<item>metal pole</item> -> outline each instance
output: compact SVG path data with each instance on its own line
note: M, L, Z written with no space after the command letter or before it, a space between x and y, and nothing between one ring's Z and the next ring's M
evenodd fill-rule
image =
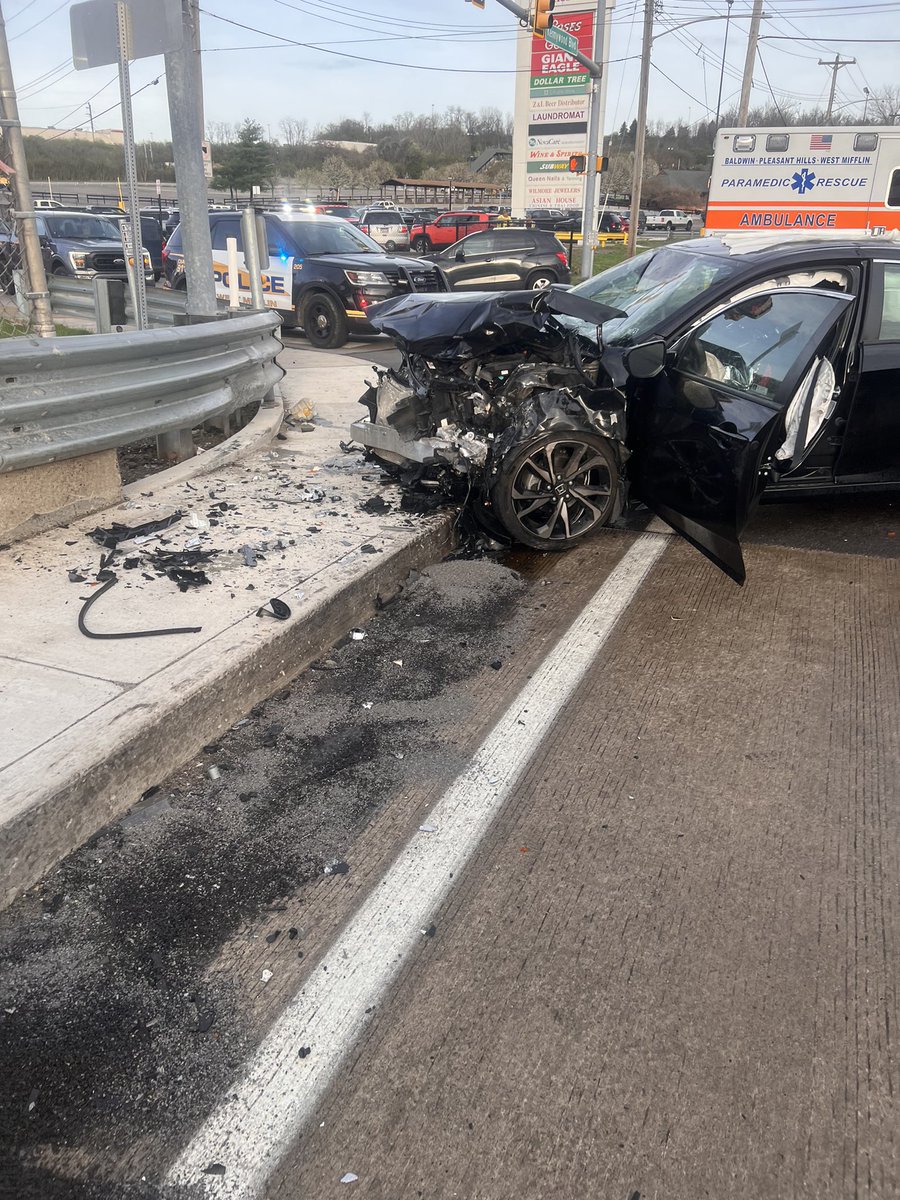
M133 120L130 88L129 57L130 46L129 25L130 11L126 4L119 0L116 5L118 33L118 68L120 88L128 204L128 213L126 221L130 229L130 236L125 240L131 243L126 248L126 262L130 254L133 259L132 273L135 322L138 330L145 330L149 323L147 306L140 218L137 187L137 175Z
M636 251L636 241L641 205L641 192L647 116L654 8L654 0L645 0L638 111L632 182L629 228L627 239L627 257L633 256Z
M11 65L3 15L0 8L0 106L2 110L2 121L14 174L11 180L16 206L14 215L23 253L29 290L25 297L30 303L32 328L40 337L50 337L55 335L45 270L35 223L35 215Z
M230 237L226 239L226 247L228 278L229 307L232 312L237 312L240 308L240 271L236 238Z
M742 127L746 125L748 117L752 85L752 78L756 60L760 25L763 12L763 0L754 0L746 54L737 122L738 126Z
M193 48L193 28L189 0L182 0L184 39L180 49L165 54L165 64L173 147L187 285L187 310L189 319L207 319L215 316L217 311L208 208L207 184L204 172L200 120L198 109L197 56Z
M727 6L726 25L720 71L720 75L715 122L717 131L719 125L726 58L731 11L734 0L726 0Z
M252 304L252 308L258 311L265 309L265 304L261 274L258 240L258 233L255 210L251 207L247 207L242 210L241 225L245 264L249 277Z
M596 241L596 192L597 176L596 165L600 150L603 128L603 93L599 79L591 78L587 139L586 172L584 181L583 198L581 269L581 279L587 279L593 274L593 254ZM606 37L605 31L607 23L606 0L598 0L595 31L594 52L595 61L603 62Z
M582 53L577 51L565 51L571 57L583 65L593 77L599 79L601 75L601 70L599 64ZM495 0L504 8L517 16L519 20L531 25L530 15L528 9L523 7L511 0Z

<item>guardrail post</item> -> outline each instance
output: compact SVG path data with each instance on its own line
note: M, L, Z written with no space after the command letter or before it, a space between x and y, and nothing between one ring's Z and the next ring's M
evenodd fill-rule
M95 276L93 282L94 299L97 333L121 332L126 323L125 283L121 280Z
M175 463L182 462L195 456L195 450L191 429L182 429L157 435L157 455L160 460Z

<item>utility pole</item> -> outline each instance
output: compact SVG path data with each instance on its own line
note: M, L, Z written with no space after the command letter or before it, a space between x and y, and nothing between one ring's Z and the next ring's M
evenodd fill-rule
M833 107L836 93L837 79L838 72L841 67L849 65L853 65L857 62L855 58L844 58L838 53L833 60L819 60L817 65L828 67L832 72L832 79L827 110L825 119L826 123L830 122L832 118Z
M203 83L197 79L199 57L195 48L195 6L192 0L182 0L183 41L181 47L164 55L179 209L181 215L187 286L187 308L191 319L210 319L216 317L217 310L208 209L208 197L202 150L202 118L199 101Z
M737 123L739 127L745 126L747 122L751 95L753 73L756 61L760 26L763 13L763 0L754 0L745 62Z
M720 73L715 122L717 131L719 126L724 77L731 12L734 0L726 0L727 8L726 23Z
M0 124L5 132L9 155L14 172L11 180L16 207L13 215L24 258L29 289L25 297L30 303L33 329L40 337L51 337L55 335L46 276L39 239L37 235L32 195L6 33L5 21L0 7L0 108L2 112Z
M631 192L631 203L627 244L627 257L633 256L636 251L636 241L641 205L641 192L646 129L654 12L654 0L644 0L644 19L637 122Z
M87 102L86 109L88 114L92 138L92 142L95 142L95 132L94 121L91 102Z

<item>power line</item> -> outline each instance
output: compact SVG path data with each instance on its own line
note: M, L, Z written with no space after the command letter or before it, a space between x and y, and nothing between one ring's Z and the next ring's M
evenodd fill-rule
M768 73L759 48L757 46L757 57L764 75L769 91L776 109L783 124L787 125L788 122L783 113L777 99L769 78Z
M54 9L32 25L8 39L11 42L26 35L43 24L54 16L69 4L69 0L63 0L63 2Z

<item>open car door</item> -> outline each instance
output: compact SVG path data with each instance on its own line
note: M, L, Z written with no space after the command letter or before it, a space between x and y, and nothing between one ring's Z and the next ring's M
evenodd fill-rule
M629 475L632 493L737 582L744 583L745 571L739 538L771 474L800 465L833 412L836 389L832 364L855 297L817 288L782 288L752 296L718 309L697 324L674 344L668 366L654 378L639 383L629 406Z

